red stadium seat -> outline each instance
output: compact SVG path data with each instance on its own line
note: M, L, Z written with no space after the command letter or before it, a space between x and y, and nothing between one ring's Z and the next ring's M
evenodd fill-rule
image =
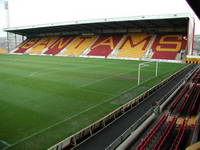
M44 54L50 54L55 55L59 53L61 51L67 46L70 44L73 39L73 37L61 37L53 43Z
M152 58L155 59L160 59L175 60L177 55L181 50L185 50L186 48L186 40L183 39L184 35L162 35L158 36L157 36L155 41L152 47L153 54Z
M91 51L87 54L90 56L105 56L107 57L114 49L119 42L122 37L122 35L107 35L105 36L100 36L96 42L91 46Z
M37 43L38 43L40 39L39 38L36 38L28 40L19 47L14 53L25 53L28 49L32 47Z

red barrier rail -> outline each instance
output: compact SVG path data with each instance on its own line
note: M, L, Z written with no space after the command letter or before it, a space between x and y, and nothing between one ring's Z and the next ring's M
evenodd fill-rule
M182 112L182 111L187 103L189 99L189 98L196 86L195 85L197 84L193 84L189 91L185 94L185 96L186 94L185 99L179 108L179 110L177 111L181 112Z
M190 116L191 115L195 108L196 104L197 101L200 94L200 87L198 85L197 90L194 100L193 99L193 103L190 105L189 111Z
M168 125L163 134L158 142L154 147L153 150L160 150L166 139L169 135L173 128L176 123L177 119L177 117L174 117L172 121L170 121Z
M182 124L182 126L181 124L177 135L170 149L170 150L174 150L178 149L179 146L185 131L185 126L186 128L185 123L186 125L186 120L184 120Z
M170 109L173 109L178 103L185 93L189 88L189 85L185 86L184 88L178 96L175 101L171 104Z
M145 138L141 143L136 149L139 150L144 150L146 146L147 146L152 138L161 126L161 124L162 126L164 122L165 122L168 117L168 115L164 115L159 121L156 125Z
M182 139L185 132L185 127L186 129L185 123L185 119L184 121L180 130L181 130L180 135L178 135L179 138L176 145L175 144L175 149L173 150L179 150L179 147Z
M197 70L192 77L192 81L195 83L199 82L198 81L199 76L200 72L200 70Z

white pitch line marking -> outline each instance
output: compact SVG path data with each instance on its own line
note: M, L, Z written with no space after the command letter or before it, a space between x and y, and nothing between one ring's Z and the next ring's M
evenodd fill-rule
M28 75L31 77L34 76L36 74L40 72L34 72Z
M52 128L63 123L76 117L83 113L84 113L94 108L107 102L108 101L103 101L103 102L92 106L76 114L72 115L72 116L61 121L59 121L56 123L50 126L39 131L32 134L31 135L21 139L14 143L8 146L6 149L14 146L24 141L26 141L26 140L31 138L44 132L47 131L47 130Z
M7 142L3 140L0 140L0 142L6 145L6 146L10 146L11 145Z
M9 146L5 148L5 150L16 145L25 141L28 139L29 139L46 131L49 129L50 129L65 122L74 118L80 115L81 114L86 112L92 109L105 103L110 101L114 98L118 96L113 96L115 97L112 97L98 104L92 106L76 114L72 115L72 116L61 121L59 121L56 123L50 126L39 131L32 134L31 135L21 139L14 143L9 145ZM129 90L132 89L136 88L139 85L135 85L137 86L132 87L128 89L127 89L120 94L120 95ZM152 79L152 78L143 82L144 83ZM142 83L141 84L142 86Z
M114 74L112 74L112 75L101 79L90 82L80 86L82 88L83 87L87 87L85 86L91 85L98 82L108 79L114 77ZM124 73L119 73L118 76L127 74L133 72L138 71L134 69L132 71Z

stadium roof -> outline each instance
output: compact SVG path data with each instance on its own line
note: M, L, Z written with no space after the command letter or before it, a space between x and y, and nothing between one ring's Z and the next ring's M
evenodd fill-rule
M193 0L187 0L188 3L194 11L199 18L200 20L200 6L199 8L200 4L200 1L196 0L197 1Z
M60 23L55 23L39 25L30 26L16 27L6 28L5 31L8 32L27 36L28 35L36 35L56 33L61 34L63 33L68 34L73 33L71 34L86 33L100 33L104 31L102 30L111 30L110 32L116 31L119 32L124 32L129 29L143 29L143 30L147 29L150 31L155 32L157 31L152 31L159 28L179 27L183 27L187 28L189 19L191 17L190 14L184 13L180 14L161 15L145 16L128 17L124 18L111 18L92 20L87 20L75 21Z

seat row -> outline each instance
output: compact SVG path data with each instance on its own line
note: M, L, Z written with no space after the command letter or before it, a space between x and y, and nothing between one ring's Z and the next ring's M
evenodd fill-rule
M142 139L136 149L139 150L148 150L146 149L153 150L178 150L181 148L181 144L184 143L184 136L186 136L187 125L186 120L182 120L179 124L178 122L178 118L177 117L173 117L166 114L157 122L157 123L145 137L146 138Z
M178 60L182 59L184 53L186 48L187 42L185 39L185 35L178 34L164 35L153 35L142 33L136 34L128 34L124 35L120 34L112 35L87 36L80 36L58 37L32 38L27 40L14 50L13 53L20 53L56 55L78 56L82 55L89 56L101 56L106 57L110 56L114 57L137 58L165 59L172 60Z
M4 49L0 48L0 54L4 54L8 53L8 51Z
M170 112L172 113L179 114L185 116L183 115L189 116L194 115L199 106L199 102L198 100L200 96L200 89L199 80L200 70L197 70L193 75L191 78L192 82L184 86L178 94L177 96L170 106Z

